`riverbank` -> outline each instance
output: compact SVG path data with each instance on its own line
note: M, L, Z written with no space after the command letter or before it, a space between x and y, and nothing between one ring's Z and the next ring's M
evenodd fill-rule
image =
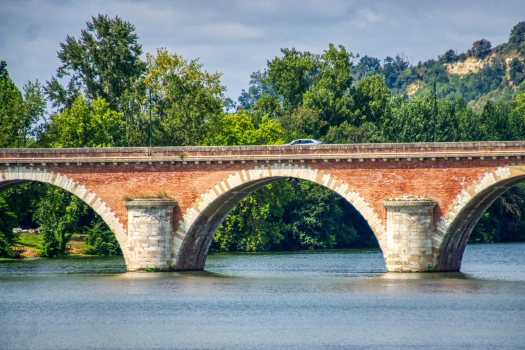
M14 246L21 247L24 249L20 254L20 258L34 258L38 257L38 246L41 242L40 233L24 232L19 234L19 238L15 241ZM88 247L85 242L86 235L82 234L74 234L71 239L69 243L68 255L75 256L92 256L86 254L88 250ZM0 261L9 260L17 260L10 258L2 258Z

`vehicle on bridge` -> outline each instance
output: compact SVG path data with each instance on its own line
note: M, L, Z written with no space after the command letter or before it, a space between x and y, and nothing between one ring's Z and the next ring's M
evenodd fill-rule
M299 140L295 140L287 144L288 145L295 145L312 144L324 144L324 143L318 140L312 139L297 139Z

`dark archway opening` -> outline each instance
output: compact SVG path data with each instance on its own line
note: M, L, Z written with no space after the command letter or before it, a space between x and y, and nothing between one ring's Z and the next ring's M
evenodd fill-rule
M295 250L336 249L371 247L378 247L378 242L368 223L356 209L345 199L330 189L310 181L293 178L286 178L271 183L251 193L237 204L226 217L217 231L210 249L211 252L230 251L291 251Z
M523 201L525 194L522 184L525 176L516 176L507 178L487 187L480 192L467 203L454 219L450 225L441 247L438 259L438 270L445 271L458 271L461 267L462 259L467 242L484 242L488 243L501 241L506 242L524 240L523 225L521 213L525 208ZM510 232L505 230L513 228Z
M8 181L0 183L0 230L3 238L0 244L0 255L7 257L31 257L35 256L50 257L57 257L69 255L122 255L121 247L114 234L101 217L89 206L79 198L67 191L51 184L22 180Z
M495 200L481 216L479 220L473 229L469 238L468 243L486 243L509 242L525 242L525 182L521 182L513 186Z

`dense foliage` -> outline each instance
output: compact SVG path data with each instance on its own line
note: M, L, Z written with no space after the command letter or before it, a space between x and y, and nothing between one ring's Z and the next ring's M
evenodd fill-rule
M133 25L120 19L100 15L90 21L78 40L68 36L57 54L62 64L46 86L29 82L21 93L10 79L5 61L0 63L0 147L99 147L124 146L220 145L282 144L297 138L314 138L330 143L410 142L453 141L524 140L525 134L525 21L512 29L507 43L494 47L485 39L476 41L468 52L459 54L451 49L437 59L412 65L403 56L387 57L382 64L378 58L354 55L343 46L330 44L322 54L283 48L280 56L268 61L267 68L250 74L249 89L242 91L237 103L224 97L225 88L220 81L221 73L208 73L196 59L188 60L163 48L141 60L142 49ZM368 225L355 208L329 189L307 181L288 179L278 181L251 194L232 210L217 233L212 249L218 251L248 251L314 249L376 246L377 242ZM42 228L40 255L52 257L66 254L66 245L74 233L85 233L88 254L122 254L115 236L96 213L76 197L51 185L27 183L4 192L0 197L0 255L9 255L14 240L13 227ZM519 184L495 201L474 229L471 240L484 242L525 240L525 221L521 218L525 205L525 186ZM459 74L458 66L478 64L476 69ZM49 117L43 116L48 100L56 110ZM432 93L437 82L437 96ZM60 85L69 78L68 85Z
M363 56L351 71L358 80L378 74L384 76L386 86L396 95L424 97L429 94L436 81L438 97L452 101L461 98L466 104L479 113L488 101L494 103L498 100L510 101L520 93L525 91L525 84L521 85L525 80L525 63L523 59L525 52L525 22L520 22L512 29L507 42L492 48L490 41L483 39L474 42L472 48L465 53L458 53L453 50L448 50L436 60L432 59L412 65L404 56L388 57L383 60L383 65L378 58Z
M18 236L12 231L16 226L17 217L15 213L11 211L4 198L0 197L0 257L11 256L12 252L12 247L13 243Z

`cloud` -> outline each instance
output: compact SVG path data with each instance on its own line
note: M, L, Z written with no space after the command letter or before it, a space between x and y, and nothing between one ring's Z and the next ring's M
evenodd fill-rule
M167 47L170 52L180 54L188 59L199 57L206 70L224 72L222 83L228 87L228 96L236 100L242 88L247 88L249 73L266 68L266 61L280 54L280 48L286 47L320 53L328 47L328 43L343 44L351 52L381 58L403 52L415 62L436 57L451 48L466 51L474 41L486 37L494 46L506 40L512 27L524 18L525 4L522 0L509 0L502 5L491 0L467 1L444 0L436 2L409 0L369 0L365 2L354 0L200 0L196 1L176 0L70 0L3 0L0 15L0 59L7 61L10 74L20 88L29 80L49 80L60 64L55 54L68 35L78 38L87 21L101 13L113 17L117 15L135 25L137 34L145 52L154 52L159 47Z
M218 23L206 24L198 27L198 30L201 36L208 38L220 39L228 41L234 41L238 39L262 39L266 36L263 30L245 25L241 23L223 22L216 22Z

